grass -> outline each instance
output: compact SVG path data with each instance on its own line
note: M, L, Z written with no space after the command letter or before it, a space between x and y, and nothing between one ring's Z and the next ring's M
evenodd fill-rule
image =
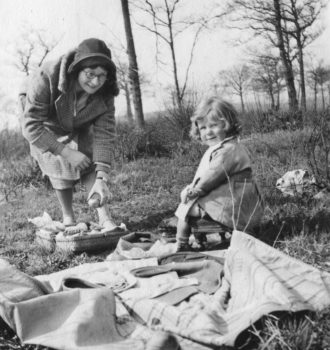
M113 196L111 204L112 214L117 223L124 222L130 230L155 229L162 219L173 214L179 197L179 193L187 179L192 178L194 171L192 164L178 167L178 161L168 158L150 159L142 159L122 165L112 172L112 180L111 189ZM34 233L35 229L28 219L40 215L46 210L54 220L61 220L60 211L54 191L47 189L43 184L39 187L27 188L7 202L0 205L0 210L3 219L0 224L0 230L1 254L23 271L33 275L49 272L49 261L52 257L48 252L43 252L34 242ZM79 221L96 221L95 212L90 210L86 204L85 193L78 187L74 194L75 212ZM59 256L52 259L63 266L63 262L66 258L71 265L76 263L72 256ZM92 258L85 256L86 260Z
M263 318L251 327L245 332L241 334L239 340L241 344L238 348L252 350L288 350L325 350L329 349L329 344L330 340L329 333L330 329L329 325L330 319L329 308L318 314L307 312L299 312L294 314L279 312Z
M286 171L298 168L309 168L304 149L304 144L308 139L309 129L291 131L283 130L265 134L252 134L243 139L252 156L256 176L260 184L265 198L266 208L260 238L270 244L290 255L314 266L330 272L330 244L328 238L330 230L330 212L327 200L315 201L312 194L284 198L275 188L276 179L283 175ZM111 205L113 216L117 223L124 222L130 230L156 230L162 219L172 215L178 203L180 190L192 179L203 150L200 146L187 142L178 141L175 147L167 148L165 156L159 157L151 156L139 157L135 150L131 161L127 161L126 153L121 148L116 166L112 171L110 189L113 194ZM40 179L40 175L29 158L19 146L22 156L17 159L0 158L9 175L1 180L11 187L23 183L19 191L9 193L0 205L0 254L19 269L31 275L46 274L87 262L102 261L108 252L97 255L80 254L75 255L57 251L50 253L35 243L35 229L27 219L41 215L45 211L49 213L53 219L60 220L60 212L55 195ZM253 349L259 350L264 349L330 349L330 309L321 313L310 315L278 315L267 317L248 331L248 339L254 341ZM45 349L29 345L23 346L11 331L4 325L0 326L0 349ZM90 211L86 204L85 195L78 186L74 195L75 211L79 220L96 220L94 212ZM21 139L15 139L18 146ZM246 349L251 349L251 341ZM244 344L236 348L244 348ZM16 181L9 180L17 177ZM32 183L32 179L39 180ZM129 155L133 154L130 148Z

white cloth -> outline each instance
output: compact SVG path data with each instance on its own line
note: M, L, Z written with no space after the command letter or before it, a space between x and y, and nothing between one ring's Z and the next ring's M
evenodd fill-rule
M114 253L110 253L105 260L111 260L118 254L123 257L127 259L145 259L153 257L157 257L161 256L175 253L177 249L176 243L169 243L158 240L147 250L145 250L139 247L133 246L135 245L128 242L124 242L127 244L123 247L122 245L118 244Z
M89 282L107 285L110 279L117 275L126 277L130 270L141 267L148 266L154 266L158 264L156 258L149 258L149 259L114 261L108 261L96 263L86 263L82 265L61 271L46 275L35 276L35 278L46 285L50 291L55 292L61 289L63 279L70 277L77 277L85 280Z
M173 272L166 273L150 277L151 278L138 278L137 287L127 290L121 293L121 297L127 302L129 301L134 302L138 300L154 298L163 294L169 292L178 288L190 286L197 286L199 283L196 278L179 278L177 272L173 271Z

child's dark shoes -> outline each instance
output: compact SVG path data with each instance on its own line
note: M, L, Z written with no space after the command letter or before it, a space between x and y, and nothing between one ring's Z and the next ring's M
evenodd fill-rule
M180 252L191 251L195 250L187 243L183 244L178 243L177 245L177 249L176 252Z

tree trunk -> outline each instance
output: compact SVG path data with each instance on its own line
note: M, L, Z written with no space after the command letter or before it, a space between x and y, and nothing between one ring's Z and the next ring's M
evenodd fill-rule
M175 53L174 40L172 28L172 21L169 12L167 13L168 19L168 25L169 35L170 39L169 44L170 47L172 60L174 81L176 101L178 107L181 107L182 97L181 98L181 93L179 85L177 67L176 57Z
M298 102L300 100L301 88L300 82L298 80L297 85L298 85L297 98Z
M324 90L324 86L322 82L321 86L321 90L322 102L322 109L325 110L325 101Z
M268 86L268 92L271 103L271 109L274 110L275 108L275 101L273 89L272 83L271 82Z
M132 90L134 109L135 119L138 127L143 128L144 126L144 119L142 101L140 86L138 67L135 49L133 36L132 31L129 11L128 0L121 0L122 9L127 45L127 50L129 61L129 82L131 86L131 92Z
M243 113L245 112L245 108L243 96L243 92L241 88L240 91L240 92L239 96L240 94L241 108Z
M299 10L297 6L296 0L291 0L291 12L294 19L293 23L294 23L296 29L294 37L296 41L297 45L298 53L298 61L299 67L301 98L300 96L300 101L301 109L306 112L306 93L305 80L304 67L303 48L302 35L303 37L302 29L299 23Z
M314 85L314 111L318 110L317 109L317 83L315 78Z
M124 87L126 103L126 113L127 119L131 125L133 122L133 117L131 105L131 99L129 87L127 82L125 80Z
M285 47L282 28L281 23L281 11L280 4L279 0L273 0L275 13L275 26L278 43L278 46L282 63L283 63L285 79L287 87L288 95L289 106L290 110L298 110L298 103L296 91L294 81L294 75L291 64L289 60L288 54Z
M175 52L173 43L172 42L170 46L171 50L172 60L173 68L173 72L175 89L176 103L179 108L181 105L181 96L179 84L178 79L177 68Z
M279 81L277 79L276 88L277 88L276 93L276 110L279 110L280 108L280 99L281 89L281 85Z
M300 75L300 79L301 99L301 107L303 111L306 111L306 94L305 79L304 68L303 49L299 38L297 41L298 48L299 54L298 52L299 71Z

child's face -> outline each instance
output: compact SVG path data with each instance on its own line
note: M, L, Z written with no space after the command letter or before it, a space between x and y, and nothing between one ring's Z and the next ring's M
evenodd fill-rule
M225 139L227 130L228 130L229 124L227 120L226 119L216 120L215 120L208 117L203 120L197 122L198 127L200 134L202 143L203 143L208 146L212 146L217 144Z

